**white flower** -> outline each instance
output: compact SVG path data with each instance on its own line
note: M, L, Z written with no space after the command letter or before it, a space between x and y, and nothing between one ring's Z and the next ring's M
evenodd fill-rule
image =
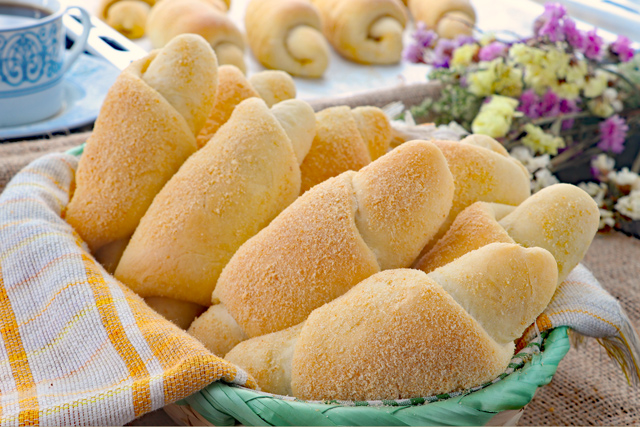
M630 171L626 166L617 172L613 171L608 174L607 178L616 185L620 187L624 187L629 186L636 188L640 185L640 177L637 173Z
M612 107L614 111L618 112L622 111L623 107L622 101L619 98L618 92L613 88L608 88L604 90L602 95L604 101Z
M640 220L640 191L632 191L629 195L619 198L614 208L623 215L633 220Z
M602 175L607 176L610 172L614 170L615 164L615 159L614 159L606 154L602 153L597 156L596 158L592 159L591 163L591 167L598 170Z
M532 186L532 192L534 193L542 189L555 184L559 183L559 181L549 170L545 168L546 169L541 169L534 173L534 179L531 184Z
M539 156L533 156L532 150L528 147L524 146L518 146L511 150L510 155L521 162L527 169L529 173L533 173L540 169L547 168L550 162L550 156L547 154Z
M614 227L615 223L613 212L610 211L605 209L600 208L599 210L600 212L600 216L599 229L603 229L607 226L610 227Z
M606 184L602 183L597 184L593 182L589 182L587 183L579 183L578 186L592 197L599 207L602 207L604 204L604 199L608 188Z

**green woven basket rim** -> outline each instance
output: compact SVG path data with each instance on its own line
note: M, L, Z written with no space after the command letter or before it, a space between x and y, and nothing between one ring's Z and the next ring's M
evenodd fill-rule
M299 401L286 396L277 396L219 382L215 383L177 403L189 406L215 425L233 425L239 423L246 425L484 425L500 411L523 409L532 399L537 389L549 383L556 371L559 363L569 350L570 344L566 326L551 331L544 340L542 351L531 354L522 366L494 383L477 390L460 393L443 400L429 401L429 398L417 399L406 405L365 402L334 402L324 403Z

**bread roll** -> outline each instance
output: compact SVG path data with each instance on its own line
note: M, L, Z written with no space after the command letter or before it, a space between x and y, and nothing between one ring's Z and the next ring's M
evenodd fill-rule
M165 297L148 297L144 299L149 306L168 320L172 322L182 329L187 329L196 317L203 313L207 307L197 304Z
M76 188L66 212L66 219L94 251L107 244L130 237L155 196L182 164L197 148L195 136L199 131L213 105L217 84L217 65L215 56L209 45L199 36L185 35L175 39L163 49L133 63L122 72L107 94L91 136L88 140L76 174Z
M429 275L419 271L406 269L388 270L369 277L341 297L313 311L304 323L286 330L248 340L235 347L225 358L241 367L254 376L263 390L278 394L290 394L298 398L313 400L365 400L398 399L428 396L467 389L494 379L506 369L514 350L513 338L521 335L547 305L555 290L557 278L554 258L546 250L538 248L526 249L514 244L492 244L470 253Z
M221 302L246 336L253 337L280 330L302 322L312 310L338 297L365 278L381 270L408 266L424 244L439 227L449 210L453 192L453 180L441 152L432 144L424 141L416 141L403 145L357 172L349 171L316 186L302 196L286 209L264 229L242 246L223 270L213 295ZM210 309L193 323L189 332L207 344L208 349L222 356L231 348L216 344L216 332L205 325L220 323ZM236 343L245 339L238 335Z
M557 262L559 283L565 280L569 273L575 268L585 255L599 227L600 213L596 203L585 191L576 186L568 184L555 184L539 191L527 199L512 212L501 219L499 223L516 242L526 247L531 247L535 246L544 248L553 254Z
M518 205L530 195L530 185L529 174L520 162L494 146L492 150L484 147L492 145L475 138L466 138L459 142L447 141L433 141L441 150L446 158L455 182L455 192L452 207L446 220L434 238L423 250L421 255L427 253L439 238L443 236L457 215L464 209L477 201L481 201L512 205Z
M149 15L147 25L147 32L154 48L159 48L165 45L174 37L180 34L191 33L200 35L205 38L215 51L219 64L229 64L237 67L245 73L246 67L244 59L244 51L245 47L244 36L226 13L228 6L223 0L162 0L153 7Z
M309 105L299 100L284 101L289 105L287 113L298 118L296 126L306 128L306 132L289 133L305 141L291 141L287 133L276 117L259 97L244 100L236 109L229 120L206 146L190 157L156 197L132 237L115 272L115 277L143 297L162 296L207 306L211 304L211 296L221 271L238 248L248 239L264 227L298 196L300 187L299 161L294 146L304 155L304 147L309 147L315 124L313 111ZM277 104L273 109L284 108Z
M567 184L557 184L546 188L531 196L516 208L486 203L475 203L460 213L444 236L436 243L434 247L417 262L415 267L428 272L453 260L466 253L493 242L514 242L527 247L541 247L546 249L553 255L557 262L559 285L582 259L598 229L599 223L599 209L591 197L580 188Z
M247 39L253 53L258 61L267 68L283 70L293 75L305 77L321 77L328 66L329 60L329 47L322 33L319 11L309 0L251 0L247 6L245 16L245 26L247 33Z
M155 4L156 0L102 0L101 4L98 10L98 16L110 26L130 39L134 39L142 37L145 33L146 23L151 7Z
M415 21L421 21L443 38L453 39L460 35L471 35L476 22L476 16L475 11L469 0L408 0L408 7Z
M256 91L269 107L286 100L296 98L296 89L295 84L290 75L283 71L273 70L267 70L253 74L249 78L249 83Z
M351 110L347 105L325 109L316 114L316 136L313 142L311 149L301 167L302 177L301 191L304 192L316 185L347 170L358 170L365 166L385 153L389 147L391 136L391 126L387 117L381 110L375 107L359 107Z
M323 33L336 50L345 58L364 64L393 64L400 61L403 47L402 38L407 19L405 8L399 0L312 0L319 10L323 21Z
M220 67L218 75L219 81L217 96L213 107L210 111L206 123L197 137L198 147L204 146L224 123L230 118L233 111L240 102L251 97L261 97L260 93L236 66L225 65ZM295 97L295 85L291 77L284 72L264 71L253 75L250 80L257 83L260 90L271 102L278 100L285 100Z
M482 202L476 202L465 209L457 216L442 238L437 241L434 246L415 263L414 267L428 273L451 262L465 254L471 251L495 242L510 243L515 243L504 228L498 223L499 219L513 210L513 206Z

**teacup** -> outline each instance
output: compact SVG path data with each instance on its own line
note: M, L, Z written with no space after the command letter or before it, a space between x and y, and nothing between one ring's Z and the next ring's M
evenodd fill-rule
M0 127L15 126L43 120L58 113L64 105L63 75L85 49L91 26L90 15L84 9L74 6L64 9L57 0L0 0ZM62 21L63 15L72 9L78 9L84 29L82 34L69 51L65 51L65 29Z

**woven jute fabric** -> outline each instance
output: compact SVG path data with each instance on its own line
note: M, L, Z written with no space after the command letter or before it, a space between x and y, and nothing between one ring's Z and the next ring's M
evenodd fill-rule
M595 340L587 339L579 346L572 348L560 364L557 372L550 384L540 389L525 411L519 423L521 425L640 425L640 389L629 386L618 365L608 357L605 351ZM640 330L640 240L617 232L596 236L583 262L599 280L603 287L619 300L637 330Z

